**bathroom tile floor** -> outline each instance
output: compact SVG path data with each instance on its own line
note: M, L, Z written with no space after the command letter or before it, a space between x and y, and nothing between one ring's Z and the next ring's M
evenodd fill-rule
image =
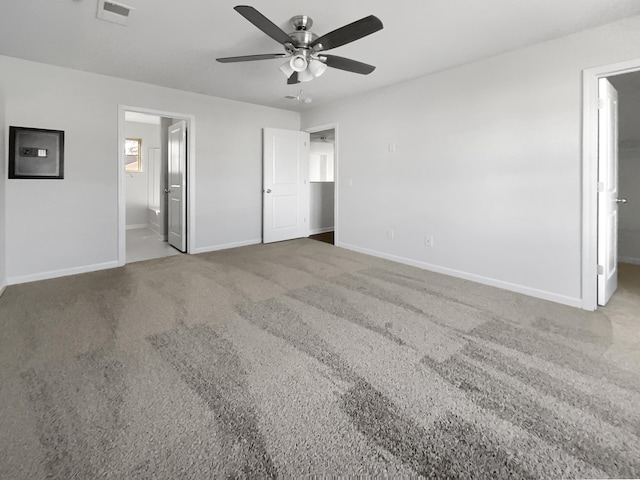
M126 235L126 263L131 263L146 260L176 255L182 254L178 250L171 246L157 234L148 228L128 229Z

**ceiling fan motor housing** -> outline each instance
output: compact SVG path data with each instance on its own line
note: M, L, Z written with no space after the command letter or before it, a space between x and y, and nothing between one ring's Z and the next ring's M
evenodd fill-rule
M308 29L314 24L310 17L303 15L299 15L291 18L290 22L295 28L294 32L288 33L296 50L288 52L293 55L290 62L291 67L295 71L300 73L305 71L310 62L318 59L308 46L319 37Z
M290 23L293 25L296 30L307 30L311 28L313 24L313 20L309 16L303 15L296 15L290 19Z
M288 34L291 38L294 45L299 48L307 48L309 44L311 44L314 40L318 38L318 36L312 32L303 30L298 30Z

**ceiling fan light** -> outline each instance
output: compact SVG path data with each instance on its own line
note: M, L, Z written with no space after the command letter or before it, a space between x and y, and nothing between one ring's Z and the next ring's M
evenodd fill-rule
M286 62L282 64L279 68L285 75L288 79L294 73L294 69L290 66L290 61L286 61Z
M327 65L319 60L318 60L313 59L309 64L309 70L312 75L316 78L320 76L326 71L327 67Z
M313 74L311 73L309 69L300 72L298 72L298 80L301 82L308 82L314 79L315 78Z
M307 69L308 63L306 58L302 55L296 55L291 58L289 62L292 69L297 72L302 72Z

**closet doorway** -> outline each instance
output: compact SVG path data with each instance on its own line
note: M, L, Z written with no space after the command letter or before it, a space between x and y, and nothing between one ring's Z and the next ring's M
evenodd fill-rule
M334 245L336 244L336 200L337 196L336 187L336 175L337 171L336 164L337 151L336 136L336 126L322 127L307 130L310 134L310 238Z

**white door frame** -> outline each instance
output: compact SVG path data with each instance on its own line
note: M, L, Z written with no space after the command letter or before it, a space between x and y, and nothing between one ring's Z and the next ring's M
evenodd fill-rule
M125 112L129 111L186 121L188 133L187 154L187 253L195 253L195 230L196 226L195 217L195 142L196 120L194 115L156 110L139 107L123 105L118 105L118 219L118 253L117 258L118 266L124 266L126 262L126 201L125 178L124 142L125 132Z
M339 136L338 123L327 124L308 128L303 130L311 134L322 131L333 129L335 134L334 153L334 246L340 246L339 239L338 224L339 206L339 155L338 140Z
M595 311L597 307L597 280L598 276L597 251L598 242L597 221L598 207L597 203L598 159L598 83L599 79L633 72L640 70L640 59L587 69L583 70L583 141L582 164L583 168L582 189L582 214L583 218L582 227L582 309Z

